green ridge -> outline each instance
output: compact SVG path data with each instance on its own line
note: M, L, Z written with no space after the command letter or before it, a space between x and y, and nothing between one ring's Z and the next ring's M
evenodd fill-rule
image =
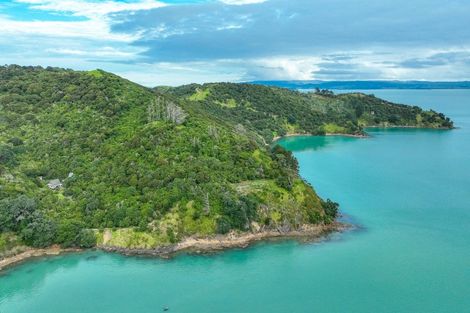
M269 142L275 137L295 133L302 133L320 135L328 133L363 134L363 127L372 126L386 127L397 126L432 128L452 128L454 123L442 114L432 111L425 111L418 107L396 104L368 95L356 93L337 95L325 90L311 93L304 93L287 89L248 84L216 83L201 85L195 84L165 89L163 92L191 100L193 106L197 107L211 115L232 124L241 124L248 130L255 132ZM205 98L187 97L196 93L205 93ZM219 104L231 102L231 106Z

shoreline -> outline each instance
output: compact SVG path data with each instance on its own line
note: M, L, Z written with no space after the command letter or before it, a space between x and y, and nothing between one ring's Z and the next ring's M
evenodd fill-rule
M358 138L362 138L362 139L366 138L370 138L370 135L366 134L360 135L362 134L357 134L337 133L327 133L323 135L320 135L308 133L294 133L292 134L287 134L283 136L277 136L272 139L272 143L274 143L282 139L290 137L329 137L334 136L343 137Z
M72 248L61 248L57 246L41 249L30 248L25 251L15 255L0 259L0 273L5 270L12 267L33 259L42 257L62 255L68 253L76 253L91 250L98 250L111 253L118 253L127 256L138 256L157 257L167 259L171 258L181 253L209 254L234 249L243 249L259 242L273 240L286 240L290 239L297 240L314 241L323 239L330 234L337 232L342 232L352 228L352 225L335 221L331 224L327 225L306 225L295 231L283 232L272 230L253 233L230 233L226 235L217 235L213 237L202 238L194 237L187 237L180 242L172 245L160 246L151 249L137 248L129 248L114 246L100 245L95 248L90 249Z
M367 133L363 134L334 133L327 133L323 135L320 135L308 133L291 133L293 134L288 134L281 136L277 136L273 138L271 143L274 143L282 139L290 137L324 137L335 136L342 137L359 138L364 139L373 137ZM407 125L394 125L386 126L374 125L372 126L365 126L364 129L365 130L369 128L378 129L407 129L440 130L449 130L458 129L458 127L451 127L453 128L445 127L436 127L438 128L430 127L409 126Z
M48 256L55 256L67 253L71 253L84 251L83 249L77 248L62 248L58 246L53 246L46 248L38 249L34 248L30 248L20 253L0 259L0 274L4 270L32 259L37 258Z
M342 232L352 228L352 225L339 222L334 222L329 225L307 225L298 230L286 232L282 232L275 230L271 230L254 233L230 233L226 235L217 235L214 237L203 238L191 237L186 238L180 242L172 245L162 246L150 249L128 248L109 246L103 245L96 247L100 250L108 252L114 252L129 256L140 256L159 257L168 259L182 253L208 254L238 248L244 249L258 242L273 240L299 239L312 240L312 241L324 238L328 235L335 232Z

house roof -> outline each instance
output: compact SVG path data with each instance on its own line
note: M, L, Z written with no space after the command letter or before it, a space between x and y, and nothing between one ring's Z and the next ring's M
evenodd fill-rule
M59 179L52 179L54 180L50 180L47 185L51 188L55 188L63 186L62 185L62 184Z

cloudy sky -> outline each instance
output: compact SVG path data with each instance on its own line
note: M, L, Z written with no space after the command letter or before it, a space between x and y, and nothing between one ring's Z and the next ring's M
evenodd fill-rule
M83 0L0 0L0 63L5 64L56 66L85 70L99 68L110 71L145 85L175 85L193 82L269 80L359 80L382 79L405 80L470 80L470 0L213 0L111 0L105 1Z

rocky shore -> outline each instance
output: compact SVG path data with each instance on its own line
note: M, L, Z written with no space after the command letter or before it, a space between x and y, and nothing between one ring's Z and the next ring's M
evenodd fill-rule
M327 133L323 135L315 135L307 133L293 133L291 134L287 134L283 136L278 136L274 137L272 141L273 143L287 137L291 137L314 136L337 136L341 137L362 138L368 138L372 137L367 133L361 134L335 133ZM418 126L396 125L389 125L385 126L377 125L369 126L364 127L365 129L369 128L380 129L380 128L387 129L425 129L446 130L455 129L458 127L424 127Z
M17 254L0 259L0 271L6 268L23 262L27 260L39 257L47 256L51 256L58 255L63 253L78 252L83 250L76 248L71 248L65 249L58 246L54 246L47 248L43 249L39 249L29 248L22 252Z
M169 258L179 253L186 252L202 254L203 253L210 253L235 248L245 248L257 242L268 240L296 239L308 241L320 240L329 234L346 230L352 226L338 222L327 225L306 225L297 230L286 232L272 230L253 233L232 233L225 235L220 235L205 238L189 237L176 244L161 246L156 247L152 249L145 249L121 247L108 245L105 242L97 247L97 249L108 252L114 252L126 255L136 255ZM20 253L0 259L0 271L2 270L30 259L46 256L53 256L65 253L79 252L84 250L75 248L65 249L56 246L43 249L36 249L30 248Z
M261 241L279 239L296 239L310 241L318 240L323 238L330 233L344 231L352 226L338 222L327 225L306 225L298 230L286 232L277 231L273 230L254 233L231 233L227 235L219 235L212 237L205 238L189 237L178 243L172 245L162 246L151 249L141 249L110 246L104 244L98 247L103 251L120 253L126 255L132 255L153 256L165 258L169 258L181 252L187 252L200 254L216 252L228 249L239 248L245 248L257 242Z
M319 137L330 136L348 137L357 138L369 138L370 136L366 134L357 134L337 133L327 133L323 135L315 135L307 133L295 133L291 134L287 134L283 136L280 136L274 137L272 141L273 143L287 137L294 137L313 136L321 136Z

